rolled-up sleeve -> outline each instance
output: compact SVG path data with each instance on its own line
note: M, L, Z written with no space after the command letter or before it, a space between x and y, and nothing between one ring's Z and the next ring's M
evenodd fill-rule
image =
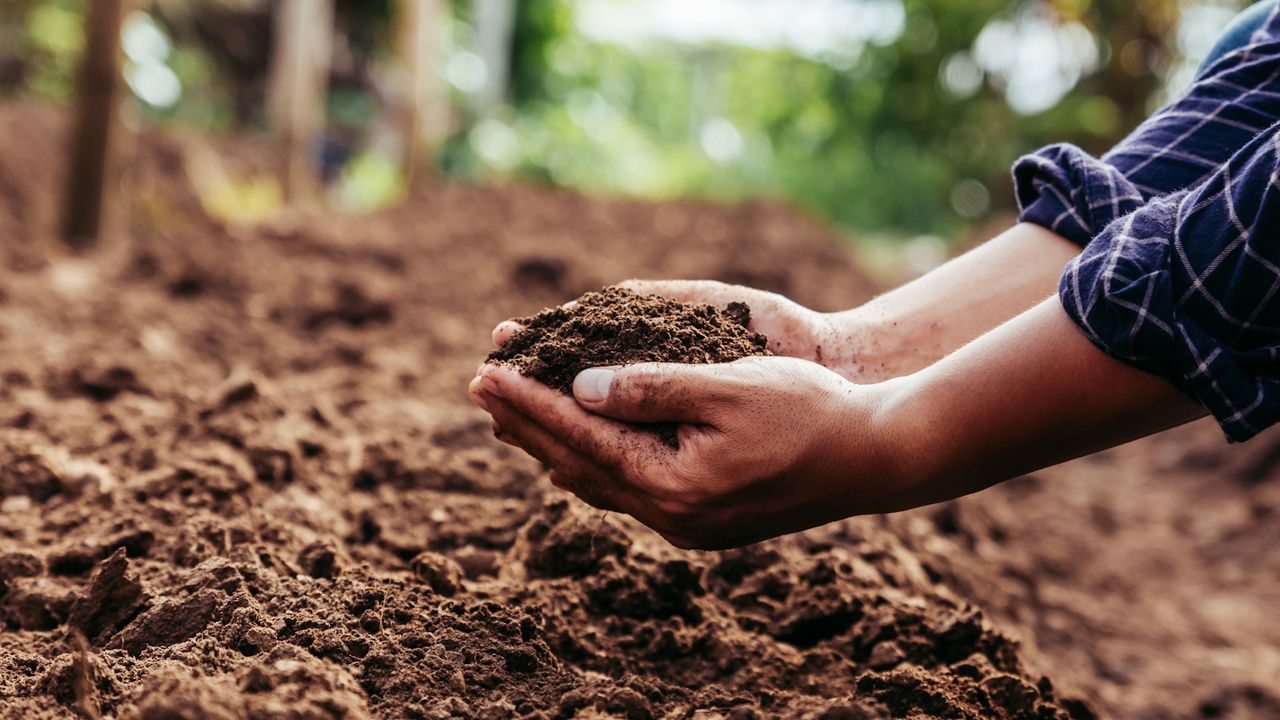
M1277 421L1280 410L1280 159L1277 155L1280 123L1265 130L1195 188L1171 194L1113 219L1066 268L1058 290L1064 308L1094 344L1114 357L1162 377L1210 410L1232 442L1246 440Z
M1091 156L1079 148L1068 144L1048 146L1035 154L1020 159L1013 169L1015 190L1020 210L1020 220L1045 227L1081 246L1085 245L1113 220L1133 211L1144 202L1144 198L1116 167Z
M1112 221L1147 201L1198 186L1250 141L1280 119L1280 12L1274 11L1249 45L1226 55L1204 71L1180 96L1158 111L1100 159L1070 145L1053 145L1017 160L1012 173L1022 221L1044 226L1083 246Z

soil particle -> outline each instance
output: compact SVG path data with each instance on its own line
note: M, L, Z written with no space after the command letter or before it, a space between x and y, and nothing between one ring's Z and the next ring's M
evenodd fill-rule
M314 578L331 578L339 572L337 552L331 543L319 541L308 545L299 553L298 564L306 574Z
M0 554L0 594L2 594L6 583L16 578L37 576L43 572L44 568L43 564L39 557L33 554L24 552L12 552L10 553Z
M461 589L464 572L457 562L450 558L434 552L426 551L417 555L411 560L410 565L416 577L424 581L433 590L443 596L452 597Z
M10 434L0 446L0 497L25 496L36 502L44 502L66 490L67 484L47 448L42 447L24 437Z
M148 529L137 526L135 518L128 518L118 523L103 534L69 540L47 556L48 569L52 574L70 576L82 575L90 571L101 561L120 551L124 551L127 557L138 559L148 555L155 539L154 533Z
M552 291L559 290L569 270L569 263L562 258L541 256L534 256L521 259L515 263L512 272L512 280L519 287L527 291Z
M848 704L844 703L838 703L824 710L815 716L815 720L887 720L888 716L880 707L859 703Z
M607 524L598 513L590 513L563 500L558 500L548 505L543 516L536 518L523 529L521 541L515 552L531 575L542 577L583 577L598 570L607 558L620 559L626 557L629 547L626 537L615 527Z
M44 577L20 577L7 582L0 603L0 617L8 628L27 630L50 630L59 626L67 617L76 597L74 589L60 579Z
M268 720L364 720L370 717L359 684L349 672L340 668L336 670L323 661L293 646L283 645L253 664L232 675L210 679L186 669L167 667L151 675L137 696L138 700L124 707L120 717L137 717L143 720L189 720L250 718Z
M103 402L110 400L125 392L142 393L148 392L132 368L121 365L107 365L103 366L90 364L73 368L68 374L65 387L68 392L83 395L96 401Z
M83 632L86 637L96 645L100 645L121 627L135 616L145 603L147 598L140 581L128 571L129 565L124 548L120 548L100 563L89 583L86 593L80 596L71 607L67 623Z
M163 602L140 615L113 639L108 647L124 649L133 655L138 655L147 647L170 645L189 639L205 628L212 620L218 608L221 594L211 589L203 589L188 597L180 600Z
M332 288L331 298L306 312L303 321L303 327L308 330L316 330L331 324L343 324L356 328L361 328L374 324L389 323L393 317L393 305L386 301L370 297L365 289L358 285L341 281Z
M54 658L37 682L41 690L65 705L80 708L81 714L91 717L98 716L93 710L100 706L102 697L109 697L120 690L111 667L97 655L86 651L77 651L62 654Z
M1254 685L1243 685L1223 689L1212 697L1202 701L1197 709L1201 717L1225 720L1243 720L1247 718L1280 718L1280 693L1275 688L1269 689Z
M547 309L534 316L517 320L524 327L502 347L489 356L489 361L508 364L522 373L564 393L571 392L573 380L582 369L648 362L667 362L700 364L729 362L753 355L769 355L767 338L747 329L749 310L745 304L733 303L726 312L709 305L687 304L655 296L643 296L624 288L612 287L580 296L573 305Z
M215 406L217 410L226 410L259 397L260 392L258 383L254 378L238 377L233 377L224 382L215 392Z

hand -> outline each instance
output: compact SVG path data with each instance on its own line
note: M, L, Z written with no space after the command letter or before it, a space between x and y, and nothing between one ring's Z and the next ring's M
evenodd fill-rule
M834 357L842 355L834 346L836 336L829 315L806 308L779 294L742 286L707 280L672 280L668 281L628 280L618 285L643 295L657 295L681 302L708 304L724 310L732 301L749 305L751 318L748 328L769 337L769 350L775 354L823 363L824 354ZM493 342L500 347L522 327L513 321L504 321L493 330Z
M854 514L901 510L974 492L1001 481L1201 417L1206 411L1161 379L1111 358L1091 345L1053 297L922 371L874 385L856 385L813 363L787 358L751 358L720 365L651 364L586 370L576 379L572 398L499 366L485 365L469 388L472 399L494 417L499 437L530 452L552 468L551 480L597 506L628 512L681 547L723 548L802 529ZM677 422L680 447L674 450L632 423Z
M848 515L871 511L900 492L876 418L883 386L857 386L819 365L791 358L763 357L716 365L649 364L586 370L577 377L571 398L502 366L485 365L469 388L471 399L493 416L499 439L527 450L551 468L551 481L597 507L629 513L680 547L709 549L730 547L812 527ZM673 449L635 423L678 422L679 449Z

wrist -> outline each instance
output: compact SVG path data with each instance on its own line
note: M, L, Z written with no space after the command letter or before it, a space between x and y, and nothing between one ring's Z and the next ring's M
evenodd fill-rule
M893 378L865 388L874 396L873 410L867 421L875 450L875 466L879 472L878 483L884 488L874 507L864 512L893 512L926 504L930 486L939 471L938 448L931 435L934 430L928 408L923 407L918 377L914 375Z
M845 381L839 397L836 417L819 424L835 431L819 440L827 452L828 463L825 474L834 484L830 497L835 501L832 508L847 516L902 509L902 498L915 493L931 472L920 429L913 425L910 409L911 380L908 376L868 385Z
M895 347L899 340L894 331L898 324L881 310L873 306L862 307L833 313L818 313L819 317L814 321L816 342L818 350L815 360L833 370L852 382L863 384L878 383L903 374L899 366L902 353Z

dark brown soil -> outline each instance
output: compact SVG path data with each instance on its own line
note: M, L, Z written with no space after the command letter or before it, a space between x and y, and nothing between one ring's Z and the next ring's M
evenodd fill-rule
M516 320L524 327L501 348L490 354L487 360L505 364L562 392L570 393L575 376L586 368L652 362L701 364L724 363L755 355L769 355L767 337L747 329L751 312L744 303L731 303L724 312L710 305L689 304L654 296L641 296L626 288L613 287L582 295L571 304L547 309L533 316Z
M1228 452L1213 426L1199 426L1036 475L959 502L884 518L856 519L729 553L680 552L625 517L600 515L550 486L539 464L492 439L485 416L466 402L465 389L495 321L633 276L706 277L762 286L827 311L857 304L873 292L838 241L802 216L767 202L736 206L592 199L536 188L423 184L404 205L370 217L292 217L262 228L227 227L204 218L182 170L187 141L153 134L138 142L124 233L87 257L69 257L54 244L62 115L45 107L0 105L0 614L0 718L650 718L1277 718L1280 481L1274 437ZM270 148L240 139L216 148L238 173L262 167Z

